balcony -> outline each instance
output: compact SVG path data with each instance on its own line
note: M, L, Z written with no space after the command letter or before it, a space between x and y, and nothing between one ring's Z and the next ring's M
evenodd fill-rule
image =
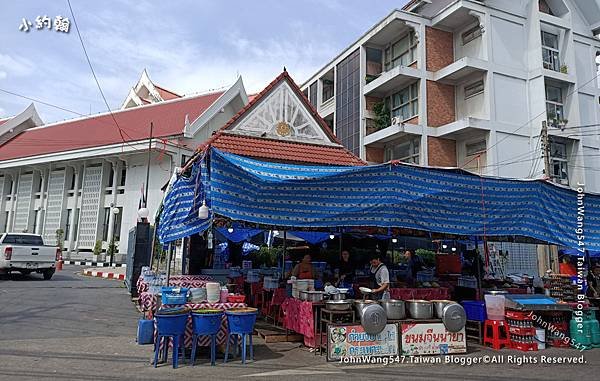
M400 89L420 78L420 70L411 67L401 66L397 66L388 71L383 72L364 87L364 95L380 97L384 97L385 96L394 90Z
M459 0L446 8L432 19L432 26L439 28L441 27L450 30L455 30L465 26L479 19L475 17L476 13L481 12L483 8L470 1Z
M488 69L488 61L470 57L464 57L439 70L434 73L434 80L455 84L467 77L475 73L485 73Z

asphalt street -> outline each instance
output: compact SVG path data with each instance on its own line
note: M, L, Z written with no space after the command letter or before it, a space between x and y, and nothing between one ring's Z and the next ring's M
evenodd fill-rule
M82 268L65 265L65 270L56 273L51 281L43 281L40 275L0 275L0 380L184 380L192 378L227 379L317 380L378 379L415 380L482 380L523 381L593 379L600 371L600 349L583 352L585 364L544 364L543 360L582 356L580 352L570 349L551 349L527 354L511 350L493 351L472 345L468 355L450 358L466 364L446 364L443 357L404 358L398 363L387 365L327 363L324 357L318 357L294 343L267 344L255 338L255 361L243 366L238 359L223 365L221 359L215 367L208 365L207 353L201 353L194 368L185 362L176 370L169 365L162 365L155 369L150 365L152 346L139 346L135 341L137 322L140 316L121 282L80 276ZM483 361L484 356L503 355L504 364L480 364L468 365L468 361ZM417 359L431 361L441 360L442 364L421 363Z

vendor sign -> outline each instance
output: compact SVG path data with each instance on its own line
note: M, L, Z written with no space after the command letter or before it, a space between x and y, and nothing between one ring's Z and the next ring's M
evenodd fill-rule
M387 324L383 331L374 335L366 333L361 325L328 325L328 335L327 360L338 360L342 358L369 356L390 356L399 354L398 345L398 326L395 324Z
M466 336L464 327L461 331L455 332L451 332L447 331L443 323L410 323L406 324L401 324L401 343L402 355L420 355L443 354L466 353Z

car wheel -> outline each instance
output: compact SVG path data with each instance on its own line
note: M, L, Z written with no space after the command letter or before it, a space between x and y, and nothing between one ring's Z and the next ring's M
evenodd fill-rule
M43 279L46 280L50 280L55 272L54 269L48 269L50 270L45 270L43 273Z

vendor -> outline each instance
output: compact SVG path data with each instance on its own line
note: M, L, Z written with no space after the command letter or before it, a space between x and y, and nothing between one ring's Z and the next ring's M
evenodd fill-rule
M370 262L371 266L370 273L371 271L372 289L372 294L374 299L378 300L380 299L385 300L390 299L389 284L390 286L389 272L387 267L381 260L381 255L378 250L373 256Z
M341 261L339 266L339 270L337 282L340 285L344 284L345 285L352 284L355 272L355 268L354 264L350 260L350 254L348 250L343 250L341 253Z
M315 275L311 260L310 254L305 254L301 262L296 265L293 269L291 275L296 277L296 279L315 279Z
M423 269L423 261L420 256L416 255L413 250L407 249L404 254L407 261L408 268L407 277L407 284L413 285L417 277L417 273Z
M600 290L598 284L600 280L600 265L596 265L594 268L589 271L586 279L587 281L587 290L586 295L589 297L593 297L595 298L600 296Z

